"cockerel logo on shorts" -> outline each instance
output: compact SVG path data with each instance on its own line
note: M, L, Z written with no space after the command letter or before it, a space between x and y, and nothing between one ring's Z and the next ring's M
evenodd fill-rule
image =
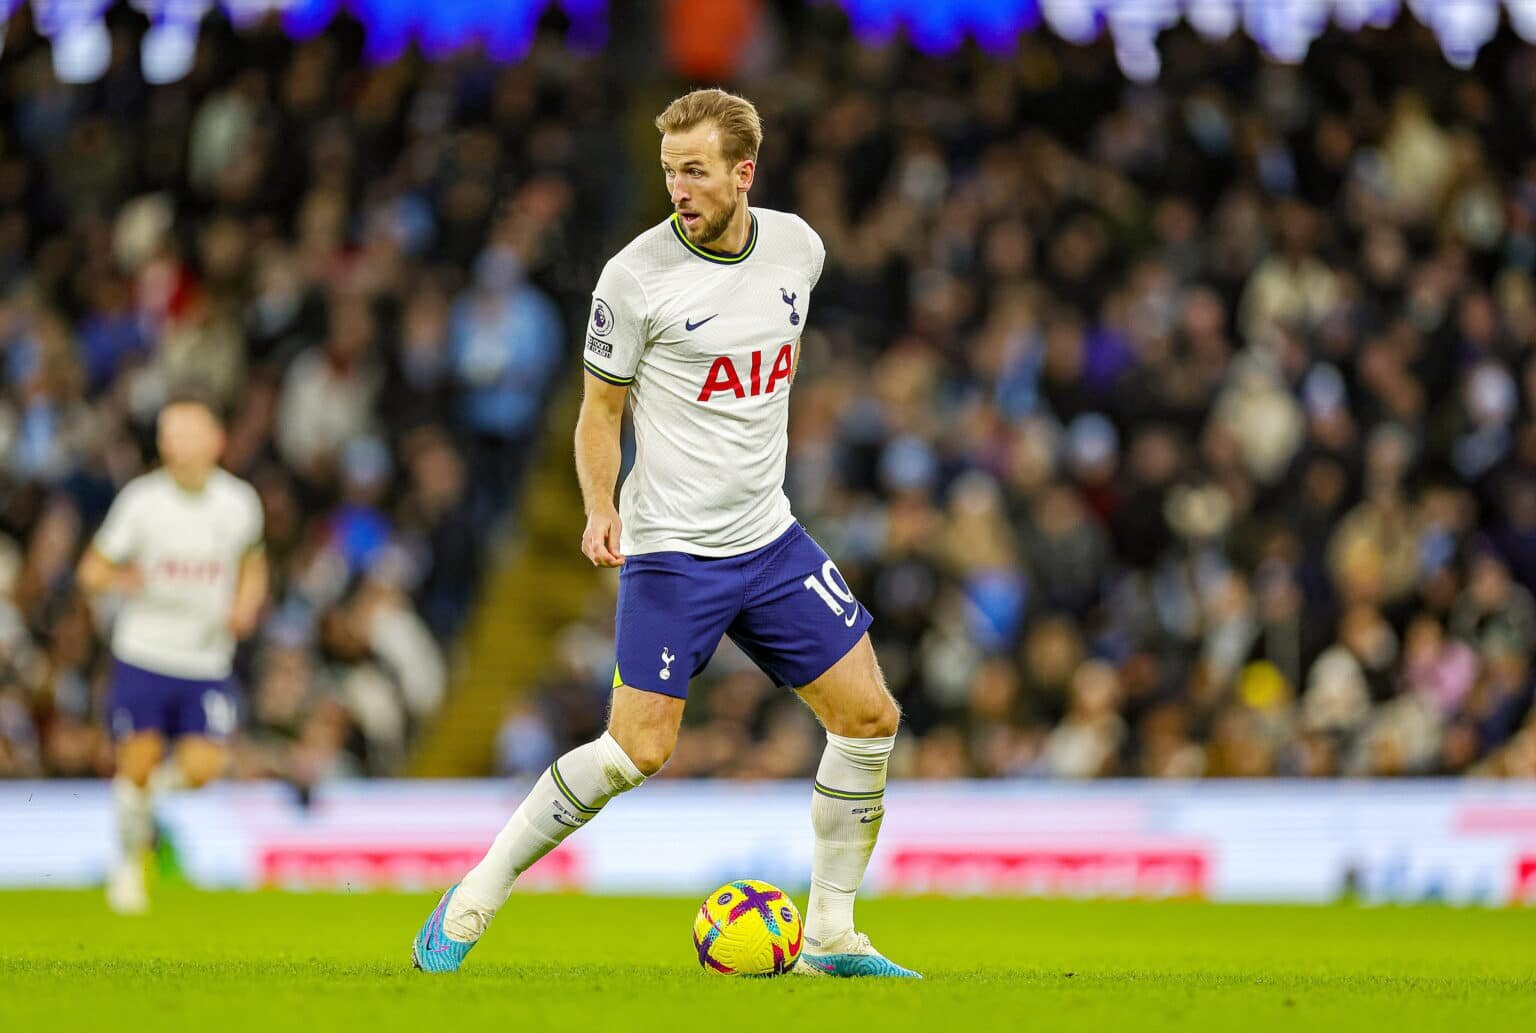
M675 655L671 655L667 647L663 647L661 654L661 658L664 665L663 669L659 673L659 677L663 680L668 680L670 677L670 664L676 659Z

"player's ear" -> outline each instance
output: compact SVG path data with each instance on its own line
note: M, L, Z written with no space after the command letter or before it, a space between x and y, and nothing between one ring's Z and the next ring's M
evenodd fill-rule
M755 159L745 159L737 164L735 170L739 192L749 191L752 187L755 175Z

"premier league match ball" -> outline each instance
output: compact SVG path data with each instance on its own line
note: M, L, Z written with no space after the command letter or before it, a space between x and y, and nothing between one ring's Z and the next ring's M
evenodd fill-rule
M786 973L798 959L803 943L803 926L799 912L786 894L770 884L755 880L740 880L722 885L705 899L693 924L693 941L699 964L705 971L719 975L772 976Z

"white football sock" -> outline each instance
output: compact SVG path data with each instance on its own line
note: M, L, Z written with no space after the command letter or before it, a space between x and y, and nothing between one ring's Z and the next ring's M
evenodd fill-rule
M148 784L148 789L152 803L165 794L185 790L189 784L179 762L172 756L159 764L151 774Z
M463 878L444 916L444 929L450 937L470 943L478 939L495 913L509 896L517 877L598 813L612 797L643 784L645 777L610 734L606 734L561 756L543 773L497 837L482 860Z
M148 788L139 786L122 775L113 778L112 789L120 845L124 862L137 863L151 844L153 836L153 828L151 812L151 794Z
M888 762L896 737L850 739L828 732L828 744L818 769L812 802L812 818L815 840L811 887L805 926L806 943L813 947L830 944L853 931L854 896L861 883L876 842L884 813L883 800Z

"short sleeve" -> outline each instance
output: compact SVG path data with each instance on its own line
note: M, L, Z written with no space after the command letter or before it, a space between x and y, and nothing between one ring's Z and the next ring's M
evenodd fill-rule
M824 243L817 232L807 223L802 220L808 239L808 259L809 263L808 278L810 285L814 290L823 271L826 255L826 251Z
M140 494L135 485L131 484L123 489L114 500L103 523L93 539L92 548L113 564L123 564L132 560L139 547L138 515Z
M244 531L241 542L243 554L259 550L263 546L264 528L264 513L259 494L249 484L242 484L242 508L244 516Z
M591 311L586 329L583 362L588 374L608 383L624 387L632 382L647 341L647 316L643 291L636 277L616 261L609 261L605 267L594 291Z

